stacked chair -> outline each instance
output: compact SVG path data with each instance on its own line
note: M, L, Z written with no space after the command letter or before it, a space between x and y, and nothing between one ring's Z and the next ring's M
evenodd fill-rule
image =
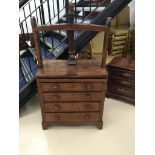
M111 59L116 56L120 56L127 57L130 55L132 55L134 48L134 28L130 28L130 11L129 6L127 6L113 19L111 28L110 33L109 41L108 54L110 59Z
M129 33L128 29L124 30L125 29L114 29L114 31L111 31L111 34L109 40L109 47L108 54L112 56L119 55L123 56L126 55L127 48L128 38L128 31Z
M108 52L106 63L108 63L115 57L121 56L122 57L127 57L131 55L134 55L134 37L135 35L134 28L130 28L130 11L129 6L127 6L112 20L111 25L109 37ZM102 44L101 44L104 37L104 32L100 32L82 49L81 50L78 55L78 59L94 59L100 61L101 61L102 49Z

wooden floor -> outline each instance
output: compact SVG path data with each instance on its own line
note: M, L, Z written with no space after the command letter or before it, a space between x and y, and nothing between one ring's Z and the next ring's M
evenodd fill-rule
M112 99L106 99L105 103L105 107L103 117L104 115L103 122L104 120L103 130L99 130L94 126L50 126L48 130L42 130L41 121L41 114L39 104L38 94L29 101L27 105L23 107L20 111L20 117L19 121L20 129L20 155L89 155L134 155L134 125L135 107L127 103Z

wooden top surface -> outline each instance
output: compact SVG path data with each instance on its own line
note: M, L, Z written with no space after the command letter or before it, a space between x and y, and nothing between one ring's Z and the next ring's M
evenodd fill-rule
M98 62L94 60L77 60L77 65L69 65L67 64L67 60L44 60L43 63L43 68L38 69L38 70L36 74L37 78L91 78L106 78L107 76L107 72L105 68L101 68L101 64Z
M135 68L135 60L130 58L115 57L107 66L110 67L112 67L124 69L133 70L134 72Z

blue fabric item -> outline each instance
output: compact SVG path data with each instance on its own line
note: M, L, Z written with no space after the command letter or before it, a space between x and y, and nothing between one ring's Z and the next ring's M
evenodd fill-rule
M40 38L42 42L42 51L43 51L47 48L45 48L46 45L49 49L47 50L50 50L46 53L48 53L47 55L49 56L45 59L49 59L51 56L49 55L53 55L54 60L55 59L62 54L68 45L66 43L62 42L59 40L55 38L54 37L52 41L52 36L48 36L44 37L44 42L42 38ZM43 52L43 58L44 57L45 57L44 53L46 52Z
M67 47L69 46L65 43L64 42L60 42L58 39L54 38L53 38L53 42L54 46L57 46L59 47L58 48L63 50ZM50 44L52 45L52 37L49 36L44 38L47 39ZM59 45L60 46L58 46L58 45Z
M31 70L30 74L32 73L35 79L36 75L36 73L38 69L37 63L36 62L33 57L32 53L28 52L30 53L25 53L22 57L22 58L26 63L30 69ZM25 78L22 72L21 66L19 66L19 89L20 91L26 88L29 84L25 79ZM55 58L54 55L48 53L50 52L46 50L45 45L44 47L41 43L41 52L43 59L53 59ZM60 41L58 39L54 38L53 41L54 45L56 46L60 44L61 45L57 48L61 50L62 53L64 50L68 45L65 43L60 43ZM51 40L51 37L46 37L50 40ZM51 43L52 45L52 42Z
M37 63L35 62L31 53L26 53L26 54L22 56L22 58L26 63L29 67L29 69L31 69L30 75L31 73L34 69L34 74L35 76L37 65ZM21 68L21 66L19 66L19 79L20 77L19 82L19 89L20 91L24 89L28 84L28 83L25 78L23 74L23 72Z
M27 83L22 73L21 67L19 65L19 90L21 90Z
M26 78L23 78L19 80L19 91L21 91L27 84L26 80L24 79Z
M23 79L23 76L22 71L20 65L19 68L19 81L22 77Z
M25 61L29 67L29 68L33 70L33 68L35 68L37 64L37 63L34 61L33 56L29 54L29 56L26 57L26 56L25 57L22 57ZM30 62L30 63L29 63ZM29 65L30 64L30 65Z
M49 53L45 48L45 46L44 48L42 44L41 49L41 53L44 60L45 58L48 59L53 59L55 57L53 55L49 54L47 53Z

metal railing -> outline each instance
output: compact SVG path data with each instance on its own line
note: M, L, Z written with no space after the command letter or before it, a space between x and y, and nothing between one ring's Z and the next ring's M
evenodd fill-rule
M20 60L20 66L22 70L23 74L22 78L19 80L21 81L23 77L24 79L25 78L27 82L31 82L33 76L29 76L33 73L30 73L35 70L37 66L37 62L35 59L33 63L32 61L32 55L34 58L35 51L32 45L32 36L31 32L32 32L30 21L30 17L33 16L35 16L38 24L42 25L45 24L51 24L54 22L60 21L61 15L60 17L60 13L63 11L64 13L62 14L65 14L66 1L64 0L63 1L63 5L60 6L59 0L55 1L56 0L30 0L27 4L26 1L27 0L23 1L24 5L20 7L19 12L21 16L19 18L19 23L20 33L25 41L25 45L26 43L30 46L28 47L27 45L26 54L25 53L24 56L19 53L19 58L20 56L19 62ZM61 41L65 41L63 40L59 40L59 44L55 45L54 42L53 38L53 34L51 31L51 38L52 46L52 50L45 50L47 49L45 46L45 40L44 33L43 31L41 35L40 33L40 38L42 38L43 46L44 49L45 47L44 54L44 58L46 58L50 56L54 50L60 46L61 42ZM32 63L34 64L35 61L36 63L36 65L32 67ZM57 18L55 21L54 20L56 18ZM27 50L30 49L31 47L31 50ZM20 4L21 6L21 1ZM47 10L46 12L44 11ZM32 54L33 51L33 56ZM27 78L30 77L32 78Z
M24 77L29 80L26 82L31 82L31 80L35 77L31 76L33 78L27 78L37 68L37 61L34 55L35 55L35 51L33 46L32 35L32 30L30 22L30 18L31 16L35 16L36 20L39 25L58 23L63 22L67 22L68 13L69 9L69 2L71 2L75 4L75 10L74 8L75 17L74 22L77 23L81 23L85 22L87 23L91 23L92 18L94 18L93 14L96 12L99 7L103 7L105 4L105 2L109 1L108 5L109 3L110 5L111 0L101 0L103 1L97 0L96 0L95 4L94 1L90 0L37 0L29 0L29 2L25 3L19 10L20 15L19 19L19 23L20 33L23 37L27 44L29 45L26 50L27 50L26 59L20 54L20 64L24 73ZM57 31L57 35L61 37L56 37L56 36L55 32L50 32L47 38L47 33L43 32L40 33L40 39L42 43L42 44L44 59L50 58L54 59L58 57L63 51L61 47L66 41L67 40L67 32L63 32L66 36L62 36L62 31ZM62 51L62 52L57 52L59 53L56 57L53 53L58 50ZM75 38L79 36L81 32L78 32ZM32 67L32 63L34 64L35 61L36 65ZM47 47L50 42L51 46L52 47ZM62 20L62 17L65 17L66 20ZM32 62L32 57L34 58L34 62ZM57 40L57 43L55 43L55 40ZM80 8L81 10L78 9ZM99 11L98 14L100 13Z

